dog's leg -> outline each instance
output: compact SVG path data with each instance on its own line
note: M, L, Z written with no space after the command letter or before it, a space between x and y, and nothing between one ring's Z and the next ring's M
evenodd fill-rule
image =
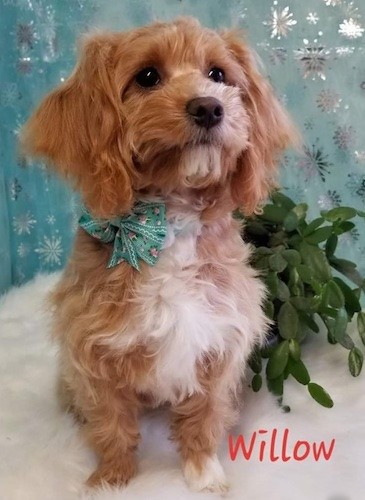
M106 383L98 384L95 394L95 401L83 410L87 420L85 428L90 443L100 457L100 463L97 469L89 478L87 482L88 486L96 486L105 482L114 485L124 485L136 474L135 450L140 438L137 419L139 406L138 400L132 390L125 387L118 389Z
M217 493L224 493L228 490L228 486L223 469L217 457L217 448L227 425L231 425L233 413L232 404L227 396L223 397L213 393L195 394L171 409L173 413L172 428L173 438L179 443L183 464L185 478L191 489L198 491L207 490Z
M57 382L57 397L60 409L66 412L73 414L74 417L79 423L84 424L86 420L80 409L76 406L75 401L74 393L70 386L65 379L63 375L59 374Z

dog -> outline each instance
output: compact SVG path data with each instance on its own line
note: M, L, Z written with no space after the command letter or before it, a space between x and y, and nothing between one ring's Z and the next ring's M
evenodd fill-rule
M120 486L128 482L136 473L135 451L139 442L138 415L147 406L167 405L171 414L171 433L179 448L185 479L192 490L227 491L227 480L217 457L217 448L225 430L235 422L239 389L250 352L263 343L269 326L262 308L266 292L262 282L250 266L250 246L241 239L241 223L231 215L238 208L247 216L258 210L275 183L278 160L282 151L294 141L293 126L266 79L261 75L250 49L239 33L228 30L218 32L202 27L196 19L182 17L172 22L158 23L124 32L94 33L83 38L79 62L70 77L44 99L25 125L22 144L29 155L45 158L80 193L84 206L71 258L51 299L54 306L54 333L60 348L60 392L66 405L83 420L86 438L101 461L86 483L92 487L107 483Z

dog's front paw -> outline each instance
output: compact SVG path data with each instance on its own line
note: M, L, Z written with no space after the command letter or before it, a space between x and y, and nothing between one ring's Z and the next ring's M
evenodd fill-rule
M210 491L210 492L223 495L228 492L229 488L224 471L216 455L205 457L199 467L192 461L188 459L185 463L184 468L184 476L190 488L194 491Z
M94 487L102 486L103 484L107 484L115 486L122 486L127 484L132 477L136 475L137 469L136 463L134 457L129 457L129 460L124 460L117 459L112 462L105 463L101 463L87 481L87 486Z

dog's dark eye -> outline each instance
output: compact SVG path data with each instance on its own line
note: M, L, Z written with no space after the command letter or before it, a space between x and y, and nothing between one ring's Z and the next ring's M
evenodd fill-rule
M225 75L223 70L217 67L214 67L209 71L208 76L209 78L214 81L218 83L221 83L225 81Z
M143 87L147 88L155 86L159 84L161 80L160 76L156 68L152 67L148 67L143 69L136 75L136 80L137 84Z

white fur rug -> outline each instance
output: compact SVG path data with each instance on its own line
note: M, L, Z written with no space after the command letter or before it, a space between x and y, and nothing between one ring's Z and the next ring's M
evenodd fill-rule
M83 483L95 466L96 458L82 441L72 417L61 413L57 407L54 388L57 367L55 349L48 339L48 315L44 310L44 297L58 279L58 275L39 277L21 288L11 290L0 302L0 500L70 500L79 498L90 500L141 499L151 500L208 499L214 496L208 493L191 493L185 485L179 466L179 458L172 443L168 439L168 425L164 413L155 413L142 420L142 445L139 451L140 473L127 488L119 490L108 489L91 493L84 490ZM223 443L219 454L232 486L228 498L254 500L310 500L357 500L364 497L365 485L365 372L356 380L349 375L347 367L347 352L342 348L329 345L318 337L302 348L306 359L313 357L309 365L313 381L324 385L335 401L334 409L324 409L311 400L304 387L292 382L285 390L285 403L291 406L291 413L282 413L275 401L265 389L254 395L249 388L245 396L245 409L233 434L243 433L248 446L254 431L278 429L277 450L280 451L284 428L289 428L289 454L296 440L336 442L330 460L278 461L272 464L266 454L263 463L258 460L259 445L255 446L250 461L238 456L235 462L229 460L228 441Z

